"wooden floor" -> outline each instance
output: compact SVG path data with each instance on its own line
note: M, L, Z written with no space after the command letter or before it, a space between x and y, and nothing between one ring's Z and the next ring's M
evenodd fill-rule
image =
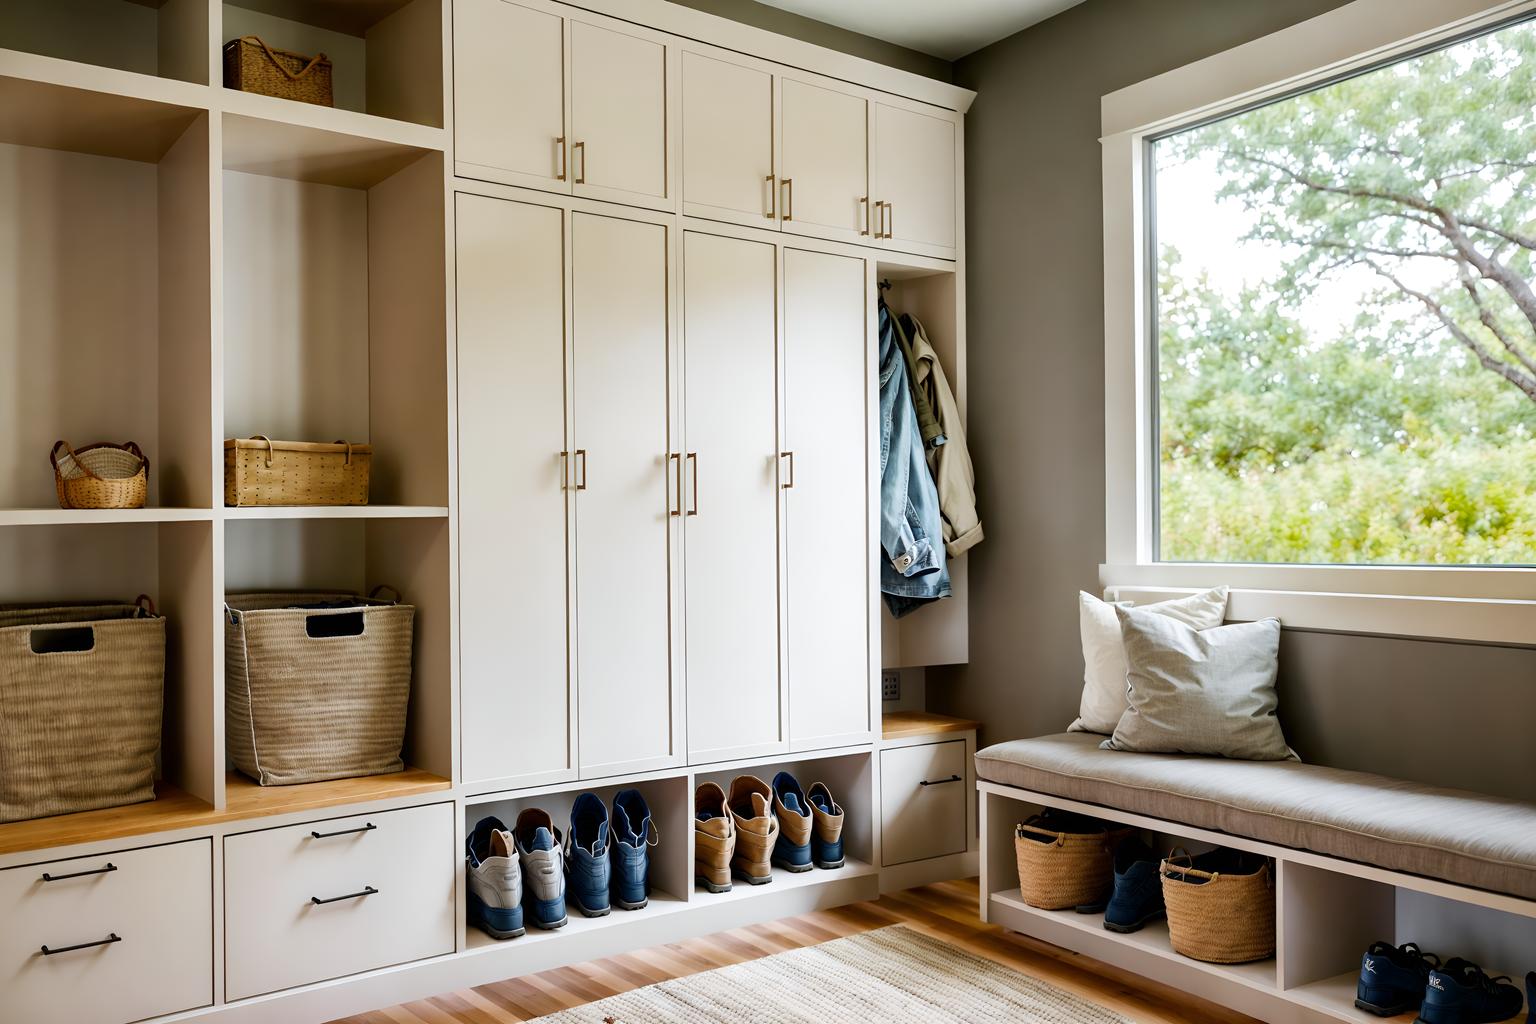
M982 923L977 916L978 886L975 878L910 890L867 902L739 929L485 985L350 1018L338 1024L500 1024L523 1021L653 983L899 923L907 925L1119 1011L1141 1024L1257 1024L1252 1019L1070 952Z

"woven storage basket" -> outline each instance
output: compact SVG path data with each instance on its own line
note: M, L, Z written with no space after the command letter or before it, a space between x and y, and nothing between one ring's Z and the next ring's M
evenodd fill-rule
M1103 828L1093 828L1085 823L1058 822L1037 814L1016 828L1016 857L1021 896L1028 905L1043 909L1054 910L1101 902L1107 897L1113 885L1113 863L1107 834Z
M118 509L141 508L146 504L149 462L137 444L131 441L123 445L99 443L76 450L60 439L50 452L50 462L54 470L57 498L62 509Z
M1228 964L1244 963L1273 957L1276 947L1275 892L1271 867L1266 859L1224 850L1194 858L1176 853L1161 863L1161 874L1171 946L1179 953L1200 961Z
M250 439L227 439L224 446L225 506L266 506L311 505L344 506L368 504L372 446L337 442L329 444L302 442L274 441L260 434Z
M273 48L256 36L245 36L226 43L224 49L224 86L233 89L326 106L333 106L331 61L322 53L313 57L285 50Z
M337 593L264 593L229 596L226 601L226 743L230 759L240 771L264 785L284 785L402 771L401 754L412 671L413 606Z
M165 660L165 619L155 614L146 597L137 604L103 602L73 605L0 607L0 823L122 805L154 799L155 768L160 748Z

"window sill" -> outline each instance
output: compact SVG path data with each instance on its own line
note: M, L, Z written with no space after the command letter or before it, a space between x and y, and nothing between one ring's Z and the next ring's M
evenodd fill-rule
M1236 621L1275 617L1291 628L1493 644L1536 645L1536 568L1244 565L1168 563L1100 566L1099 580L1107 598L1145 603L1221 585L1231 586L1228 617Z

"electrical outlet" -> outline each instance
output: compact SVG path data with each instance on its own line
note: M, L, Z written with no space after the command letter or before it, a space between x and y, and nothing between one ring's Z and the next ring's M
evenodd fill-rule
M882 701L899 701L901 693L901 675L899 670L892 669L882 671Z

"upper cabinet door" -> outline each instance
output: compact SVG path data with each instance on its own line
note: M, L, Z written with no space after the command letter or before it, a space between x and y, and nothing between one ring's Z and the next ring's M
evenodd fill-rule
M774 149L774 85L772 73L745 59L740 63L686 50L682 56L682 135L683 213L690 215L760 227L775 227L779 224Z
M459 459L460 645L462 712L462 775L466 781L532 786L575 779L571 722L574 699L568 672L567 500L561 455L566 449L565 312L563 214L558 208L459 194L455 219ZM514 523L523 542L509 542L508 525ZM508 723L517 722L517 739L509 742Z
M790 742L796 752L872 740L870 658L871 558L869 479L869 402L872 389L864 259L784 248L783 257L783 321L786 478L784 482Z
M564 25L562 17L501 0L456 0L454 7L454 134L456 173L468 177L561 192L570 192L565 123Z
M669 208L666 72L666 46L659 41L577 20L568 21L571 74L571 178L575 193L609 201Z
M673 642L670 484L675 460L669 459L669 334L668 229L660 224L574 212L571 218L571 266L574 402L572 477L576 511L576 560L578 747L582 777L591 778L671 766L681 761L681 704L672 665Z
M871 228L868 172L868 101L862 96L828 85L781 76L780 215L782 230L854 242L869 241Z
M955 257L958 239L957 182L957 123L951 116L938 116L875 102L875 184L872 192L877 230L886 248L947 258Z

